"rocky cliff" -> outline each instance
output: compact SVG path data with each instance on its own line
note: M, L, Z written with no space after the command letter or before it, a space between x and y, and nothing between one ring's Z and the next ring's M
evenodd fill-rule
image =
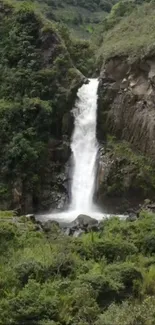
M104 155L101 153L98 183L98 194L100 202L106 204L111 208L118 205L118 210L124 211L124 210L137 205L146 198L154 198L155 192L155 167L154 163L155 153L155 51L153 40L155 21L154 19L155 7L154 3L143 3L137 6L137 3L126 2L124 3L118 3L107 18L103 26L103 38L98 57L101 66L100 73L100 77L98 107L98 121L97 126L98 138L102 147L104 147Z
M108 133L115 135L120 139L130 142L136 149L141 151L144 154L153 158L155 157L155 112L154 108L155 102L155 54L151 53L144 57L132 63L129 63L128 57L114 57L109 59L105 64L104 69L101 74L99 90L99 108L98 127L99 137L102 138L103 134Z
M102 68L99 87L98 132L98 137L100 141L106 140L108 135L115 135L115 141L109 146L108 153L101 158L101 166L103 163L104 175L100 175L99 197L101 196L104 202L106 196L109 205L121 205L121 211L126 209L132 204L136 205L142 200L147 197L153 197L155 193L154 181L155 177L153 160L155 156L155 112L154 108L155 102L155 90L154 86L155 74L155 54L151 52L141 58L131 61L130 57L126 56L115 56L108 59ZM126 141L120 144L119 140ZM104 162L108 158L108 163Z

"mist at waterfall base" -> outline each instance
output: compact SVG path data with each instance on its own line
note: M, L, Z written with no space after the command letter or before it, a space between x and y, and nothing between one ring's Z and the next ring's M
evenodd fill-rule
M93 202L93 198L95 189L96 177L96 166L98 150L99 149L98 144L96 137L97 108L98 79L89 79L89 83L85 84L78 90L76 102L72 112L74 117L74 129L71 141L72 159L71 191L71 201L68 210L60 213L54 213L42 215L42 218L47 219L54 219L67 222L71 222L72 221L81 214L85 214L100 220L103 218L104 214L99 211Z

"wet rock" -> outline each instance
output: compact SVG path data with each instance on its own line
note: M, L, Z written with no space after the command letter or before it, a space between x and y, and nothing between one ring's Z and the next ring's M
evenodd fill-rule
M73 226L76 226L80 228L80 227L83 228L87 228L88 226L90 227L98 224L98 221L95 219L87 215L84 215L82 214L78 216L72 223Z
M65 234L66 235L75 237L75 238L80 236L84 233L90 232L93 231L98 231L99 229L99 223L97 220L86 215L79 215L74 221L68 224L60 224L60 226L63 230Z
M35 225L35 231L37 231L42 232L43 230L42 226L38 223Z
M69 224L65 232L65 234L70 235L68 236L78 237L85 233L92 231L98 231L99 227L99 224L97 220L86 215L79 215L73 222Z
M140 213L140 212L145 210L152 213L155 213L155 203L153 202L150 201L152 200L146 199L142 205L141 204L138 211L137 212L138 217Z
M65 231L65 235L69 236L72 235L71 230L71 228L67 228Z
M126 219L127 221L132 222L136 221L137 219L137 215L134 213L130 213L128 217Z
M80 229L76 230L73 234L73 237L77 238L81 236L81 235L85 233L84 231L85 230Z
M49 220L44 223L42 223L42 229L46 232L48 233L49 232L53 231L55 229L59 229L60 227L59 226L59 222L58 222L54 220Z
M56 162L59 161L60 163L64 163L65 164L68 160L70 156L71 153L70 144L68 141L63 141L58 143L60 144L56 146L51 146L50 149L50 154L52 161Z
M32 222L35 223L36 222L35 215L33 214L27 214L26 217L28 219Z

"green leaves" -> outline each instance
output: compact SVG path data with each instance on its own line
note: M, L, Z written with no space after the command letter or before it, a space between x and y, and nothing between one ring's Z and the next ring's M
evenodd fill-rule
M0 249L1 254L0 273L0 325L8 324L13 325L45 325L99 325L103 324L108 325L154 325L155 272L154 267L155 255L152 249L150 258L150 250L144 250L145 237L150 235L150 228L154 234L154 215L143 213L137 221L129 222L115 218L108 219L103 221L101 229L96 233L85 234L79 238L66 237L60 230L56 233L54 229L48 232L36 229L36 225L24 218L11 218L12 213L7 213L8 217L4 217L4 213L0 219L0 230L1 234Z

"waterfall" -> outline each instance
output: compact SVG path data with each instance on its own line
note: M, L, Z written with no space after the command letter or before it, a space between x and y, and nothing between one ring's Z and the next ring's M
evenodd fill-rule
M97 93L99 80L95 79L89 79L89 83L85 84L79 89L77 94L78 98L73 109L74 121L74 129L71 141L72 159L72 170L71 193L71 202L68 210L58 213L53 213L40 216L40 219L48 220L49 219L54 219L65 222L70 222L74 220L80 214L86 214L100 220L103 218L103 214L93 205L93 197L95 189L96 177L96 163L98 151L98 143L96 137L97 108ZM39 221L39 215L38 218Z
M83 85L78 91L77 96L78 98L73 109L74 123L74 129L71 141L72 159L72 170L71 193L71 201L69 209L61 212L48 214L42 214L37 216L38 220L50 220L48 219L56 220L60 222L71 222L77 218L81 214L86 214L98 220L101 220L105 217L109 217L111 215L105 214L98 209L93 203L93 199L95 188L96 179L97 157L99 147L96 136L97 112L97 93L99 80L95 79L89 79L89 83ZM124 218L126 216L118 216Z
M93 197L95 188L96 168L96 161L98 150L98 145L96 137L97 104L97 95L98 83L99 83L97 79L90 79L88 84L84 84L79 90L77 95L78 97L73 110L74 120L74 130L71 143L72 157L73 171L72 175L71 194L71 202L70 209L76 211L81 211L82 214L93 210Z

